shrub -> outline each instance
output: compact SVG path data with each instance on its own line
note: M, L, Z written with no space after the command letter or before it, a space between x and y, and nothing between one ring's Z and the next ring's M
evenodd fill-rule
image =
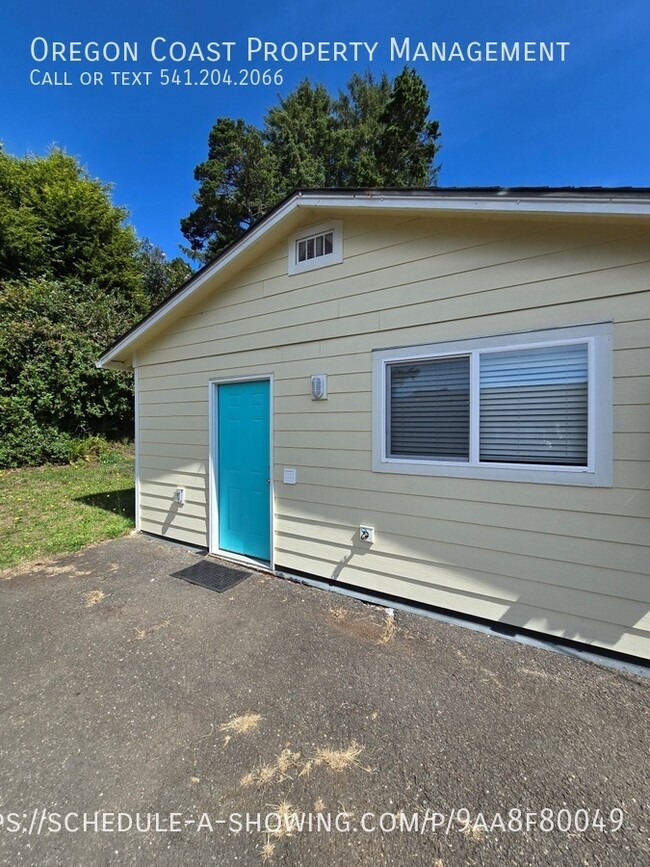
M92 447L87 444L89 436L118 438L131 435L133 423L133 389L131 376L126 373L96 370L95 360L113 337L123 329L126 316L120 304L92 287L86 288L84 297L78 286L42 280L4 284L0 289L0 468L47 462L68 462Z

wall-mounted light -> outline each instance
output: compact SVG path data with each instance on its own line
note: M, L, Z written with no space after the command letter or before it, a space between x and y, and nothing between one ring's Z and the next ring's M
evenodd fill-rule
M326 374L316 374L311 376L311 394L312 400L323 400L327 399L327 378Z

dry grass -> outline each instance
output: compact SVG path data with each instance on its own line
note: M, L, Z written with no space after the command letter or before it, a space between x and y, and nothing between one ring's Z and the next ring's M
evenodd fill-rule
M475 842L481 842L485 839L485 835L484 830L474 825L468 825L462 831L469 839Z
M330 613L334 619L338 620L342 620L346 618L347 612L345 608L341 607L336 607L338 608L330 609Z
M262 852L261 856L263 861L268 861L273 858L275 849L275 845L269 839L262 847Z
M315 766L323 765L335 772L339 773L353 765L359 765L358 758L364 749L354 741L346 748L337 750L330 747L322 747L318 749L313 761Z
M288 749L283 750L276 761L276 771L280 780L287 778L289 770L298 766L301 753L297 752L294 752L287 748Z
M294 752L287 748L280 753L273 763L264 765L246 774L240 778L240 787L249 787L254 784L265 786L273 782L281 782L287 779L291 779L290 771L294 770L300 766L300 760L301 754L298 752Z
M313 807L313 811L318 813L326 811L326 806L324 802L320 797L314 803Z
M269 837L281 838L294 836L290 821L291 816L296 813L296 809L293 805L286 801L282 801L279 805L269 805L273 811L278 817L277 827L268 832Z
M394 639L397 630L393 611L386 614L381 634L376 643L381 646L391 643Z
M262 785L267 785L272 782L275 778L277 769L275 765L266 765L260 767L257 777L257 781Z
M313 769L320 767L324 767L335 773L339 773L353 766L357 766L370 773L370 768L364 767L359 761L359 757L365 748L353 741L348 747L340 749L334 749L328 746L318 748L314 756L303 765L300 775L304 775L309 776Z
M230 740L232 736L239 736L247 734L257 729L263 718L259 713L247 712L243 714L231 716L228 721L220 725L219 730L227 735L225 742L226 743Z
M156 632L171 625L169 621L165 621L154 625L146 629L135 628L135 634L132 640L143 640Z
M103 600L107 596L104 592L100 590L93 590L95 591L90 591L84 594L84 608L90 608L94 606Z

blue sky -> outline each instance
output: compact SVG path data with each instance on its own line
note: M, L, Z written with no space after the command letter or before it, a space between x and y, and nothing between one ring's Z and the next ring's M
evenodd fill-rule
M354 72L399 73L405 61L390 58L390 37L426 43L512 42L521 41L568 42L565 61L521 63L417 60L413 63L430 90L431 115L441 122L442 140L440 185L650 185L650 59L647 48L650 31L650 7L646 0L498 0L402 1L382 10L376 0L306 0L302 2L184 2L132 0L69 0L63 4L35 0L4 7L0 37L0 139L11 154L43 153L54 143L78 156L93 175L114 184L113 201L128 208L137 231L174 256L183 240L178 221L193 208L193 167L206 157L208 133L217 116L241 117L259 125L266 110L307 76L336 92ZM249 62L245 52L249 36L276 43L330 41L379 43L371 63L365 55L357 61ZM36 37L52 42L138 42L138 62L34 61L29 48ZM161 50L172 42L191 43L235 42L231 62L155 62L149 48L155 37ZM162 69L190 70L191 81L200 79L201 69L228 69L237 86L161 85ZM280 70L284 83L256 86L241 84L241 69ZM111 72L151 72L149 85L113 85ZM72 85L30 84L31 70L39 70L36 81L46 72L67 75ZM104 85L81 86L81 72L102 72Z

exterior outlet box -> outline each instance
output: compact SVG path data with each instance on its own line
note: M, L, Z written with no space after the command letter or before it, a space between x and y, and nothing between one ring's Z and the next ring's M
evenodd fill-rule
M181 505L185 503L185 488L177 488L174 493L174 497L173 498L175 502Z
M311 394L312 400L327 400L327 376L324 374L316 374L311 376Z
M370 544L375 543L374 534L375 532L374 527L366 526L359 526L359 537L360 541Z

